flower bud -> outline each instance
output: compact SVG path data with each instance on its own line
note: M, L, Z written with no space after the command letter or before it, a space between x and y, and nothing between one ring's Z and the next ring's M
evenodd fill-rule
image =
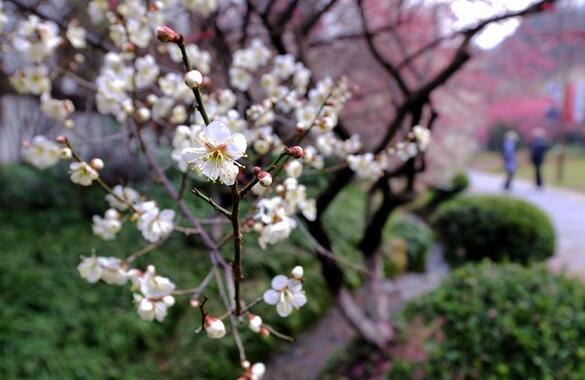
M190 303L191 307L196 308L198 308L200 305L200 303L198 299L191 298Z
M297 280L301 280L303 279L304 271L302 267L300 266L295 266L291 272L293 278Z
M206 331L209 337L213 339L219 339L226 335L226 331L225 326L223 322L219 319L209 316L205 316L204 326Z
M138 109L136 113L136 119L140 122L145 122L149 120L151 116L151 113L149 109L145 107L142 107Z
M104 165L104 163L101 159L97 158L95 158L90 161L90 166L96 170L100 170L103 169Z
M249 321L249 328L254 332L259 333L262 327L263 322L261 317L260 316L249 313L248 315Z
M297 145L298 146L288 147L286 149L286 153L294 158L299 159L303 157L304 153L303 148Z
M265 171L261 171L257 176L259 182L263 187L267 187L271 186L272 182L272 178L271 174Z
M64 125L65 127L70 129L74 127L74 121L72 119L68 119L64 121Z
M68 139L64 135L60 135L56 137L56 141L61 144L66 144L68 143Z
M71 159L72 157L72 152L70 148L62 148L60 151L60 157L63 159Z
M201 73L197 70L192 70L185 74L185 75L184 79L185 83L188 87L192 89L196 89L200 87L203 83L203 77Z
M241 364L244 369L247 369L251 367L251 363L247 360L244 361L243 360Z
M262 337L266 337L270 336L270 331L267 327L263 326L262 326L259 333Z
M167 26L160 26L156 28L156 36L159 41L164 42L168 42L177 43L183 40L183 36L182 35L171 28Z

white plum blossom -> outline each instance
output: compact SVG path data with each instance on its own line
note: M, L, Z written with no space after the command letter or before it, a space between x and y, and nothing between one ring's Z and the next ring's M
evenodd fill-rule
M10 77L10 84L20 93L26 94L28 93L38 95L50 91L51 87L51 81L49 77L49 71L47 67L43 65L37 65L35 66L28 66Z
M183 149L182 154L184 159L191 164L196 172L204 175L213 181L218 179L225 185L233 185L239 172L239 168L236 161L245 154L247 143L243 134L239 133L232 134L227 126L223 123L219 121L214 121L207 126L204 131L200 134L195 146Z
M122 260L118 258L114 257L99 257L98 260L99 264L102 269L101 279L106 283L112 285L123 285L127 283L128 277L126 269Z
M260 200L257 205L258 210L254 217L254 219L262 223L260 230L260 235L258 241L261 248L265 249L268 244L274 244L280 241L287 239L292 231L296 226L296 221L290 217L287 212L286 205L281 197L274 197L269 199L265 198Z
M56 120L63 121L69 117L75 110L74 106L71 100L66 99L64 100L60 100L52 98L48 92L44 92L41 97L41 109L46 116L52 119Z
M120 211L124 211L128 209L128 204L133 205L137 203L140 199L140 194L135 190L129 187L125 187L121 185L116 185L112 190L113 194L106 194L105 199L111 207ZM121 198L124 202L120 201Z
M182 0L185 7L189 9L197 12L206 17L217 10L218 6L218 0Z
M127 272L123 261L115 257L98 257L94 255L90 257L83 257L81 262L77 268L81 277L85 279L90 283L97 283L100 279L108 284L115 285L123 285L127 282L128 278Z
M168 308L174 305L175 301L174 296L166 296L159 300L150 300L143 296L138 294L134 294L134 301L137 305L137 311L141 319L148 321L152 321L156 319L157 321L162 322L168 314Z
M295 57L289 54L285 55L279 55L274 58L273 63L274 61L272 73L276 76L282 79L288 79L295 71Z
M78 49L86 47L86 31L83 27L79 26L79 22L75 22L71 21L68 25L66 32L66 37L73 47Z
M120 217L118 213L115 209L108 209L105 214L105 218L98 215L93 215L93 222L92 229L94 234L100 237L104 240L113 240L122 227L122 222L120 221Z
M137 227L142 233L144 238L151 243L155 243L168 237L172 232L174 227L173 220L175 216L175 211L170 209L160 210L154 201L141 202L135 208L141 213L137 223Z
M426 128L419 125L413 127L412 132L415 138L419 148L421 151L425 151L428 147L430 143L431 139L431 134L430 130Z
M90 186L99 176L98 172L86 162L72 162L70 165L70 178L72 182L78 184L82 186Z
M134 300L137 305L137 310L139 315L143 320L150 321L156 320L162 323L168 312L168 308L174 305L175 300L171 293L175 288L175 284L167 278L157 275L155 267L150 265L144 273L143 273L135 280L141 293L142 294L134 294Z
M371 153L366 153L362 155L349 155L346 159L348 163L350 168L356 173L358 177L370 180L374 180L380 177L383 173L383 169L381 165L376 161L374 155Z
M158 76L160 70L154 59L151 55L145 55L147 56L140 57L136 59L135 66L136 72L135 76L134 81L136 88L141 89L149 86L154 83Z
M287 176L297 178L301 176L303 167L301 162L297 160L292 160L294 161L291 161L287 164L286 169Z
M276 305L277 314L282 317L286 317L290 315L294 309L299 309L307 303L307 299L305 293L302 289L302 282L294 278L289 278L283 275L276 275L273 279L271 284L273 288L266 291L263 296L265 302L270 305Z
M90 283L95 283L99 281L101 277L103 271L99 264L98 259L94 254L90 257L84 257L81 262L76 269L79 271L81 277L85 279Z
M40 169L45 169L54 165L57 164L60 158L60 154L61 150L59 145L55 142L42 135L38 135L33 138L32 142L23 144L22 156L25 161Z
M250 86L253 80L252 74L248 70L244 68L238 67L233 67L229 69L230 83L232 86L242 91L246 91Z
M59 35L59 28L55 22L42 20L37 15L30 15L27 19L19 23L17 30L17 34L12 38L12 44L15 50L27 61L35 63L39 63L52 55L54 51L61 43L62 39Z

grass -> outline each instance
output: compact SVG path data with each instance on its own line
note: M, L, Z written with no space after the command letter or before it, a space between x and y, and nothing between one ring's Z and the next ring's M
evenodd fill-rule
M543 169L545 185L551 185L561 187L578 191L585 192L585 149L574 147L566 150L564 166L564 177L559 181L557 177L558 167L558 155L553 151L547 155ZM502 179L505 173L502 162L501 155L496 152L481 152L475 156L472 162L472 168L502 175ZM528 151L524 150L518 153L519 168L516 176L525 180L534 181L534 173L532 165L530 163Z

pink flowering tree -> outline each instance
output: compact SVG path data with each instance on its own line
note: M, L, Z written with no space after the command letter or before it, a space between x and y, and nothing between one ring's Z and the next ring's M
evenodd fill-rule
M114 240L124 224L136 226L146 242L126 258L95 256L83 258L77 270L91 284L99 281L120 286L130 283L138 315L145 320L162 322L179 296L189 296L191 305L201 312L201 327L211 339L223 339L228 333L237 343L243 368L242 379L259 379L264 365L248 363L238 330L244 327L263 335L283 336L254 314L254 307L263 302L273 306L282 318L301 311L310 298L303 290L303 267L276 276L263 294L243 294L242 281L255 275L245 271L244 240L256 240L262 249L273 250L297 228L313 245L326 285L346 318L365 340L383 348L394 336L382 284L380 247L383 227L395 209L413 200L417 193L417 176L427 168L425 155L439 111L433 95L464 67L473 54L472 38L491 23L547 11L555 0L541 0L523 10L498 15L456 32L445 32L441 20L450 15L447 5L424 6L418 3L374 0L304 2L296 0L270 1L170 0L94 0L58 8L49 2L38 4L17 0L1 2L0 25L6 61L4 70L14 92L38 97L43 113L65 129L56 139L40 135L23 143L23 159L42 170L62 160L69 161L70 180L76 185L102 187L109 210L93 217L93 232L105 240ZM113 120L129 145L138 149L175 205L167 210L126 184L106 181L101 173L108 164L98 157L85 157L75 142L79 126L71 118L75 111L96 112ZM358 249L364 264L347 262L337 257L322 218L338 194L355 181L368 187L364 197L381 199L369 205ZM210 272L196 284L176 284L164 275L164 269L135 262L155 250L173 233L195 235L208 251ZM366 307L361 307L346 286L345 267L358 268L368 288ZM223 221L208 228L184 200L192 196L208 207L211 219ZM330 179L311 199L302 174L327 174ZM206 302L223 303L224 314L209 315ZM218 295L205 291L211 281L217 282ZM159 162L164 154L173 164L168 169ZM209 180L208 193L194 184ZM172 171L180 172L180 181L173 182ZM231 246L227 257L220 249Z

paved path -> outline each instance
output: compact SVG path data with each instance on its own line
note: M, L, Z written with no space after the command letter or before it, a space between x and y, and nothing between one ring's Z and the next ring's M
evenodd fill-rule
M557 250L555 255L550 261L551 267L555 269L565 268L569 272L579 275L585 279L585 194L575 192L552 187L546 187L542 190L538 190L529 182L519 180L514 182L513 188L509 195L525 199L539 206L551 216L557 232ZM472 191L483 193L498 193L503 194L502 188L503 180L502 176L477 172L470 173L472 185Z

